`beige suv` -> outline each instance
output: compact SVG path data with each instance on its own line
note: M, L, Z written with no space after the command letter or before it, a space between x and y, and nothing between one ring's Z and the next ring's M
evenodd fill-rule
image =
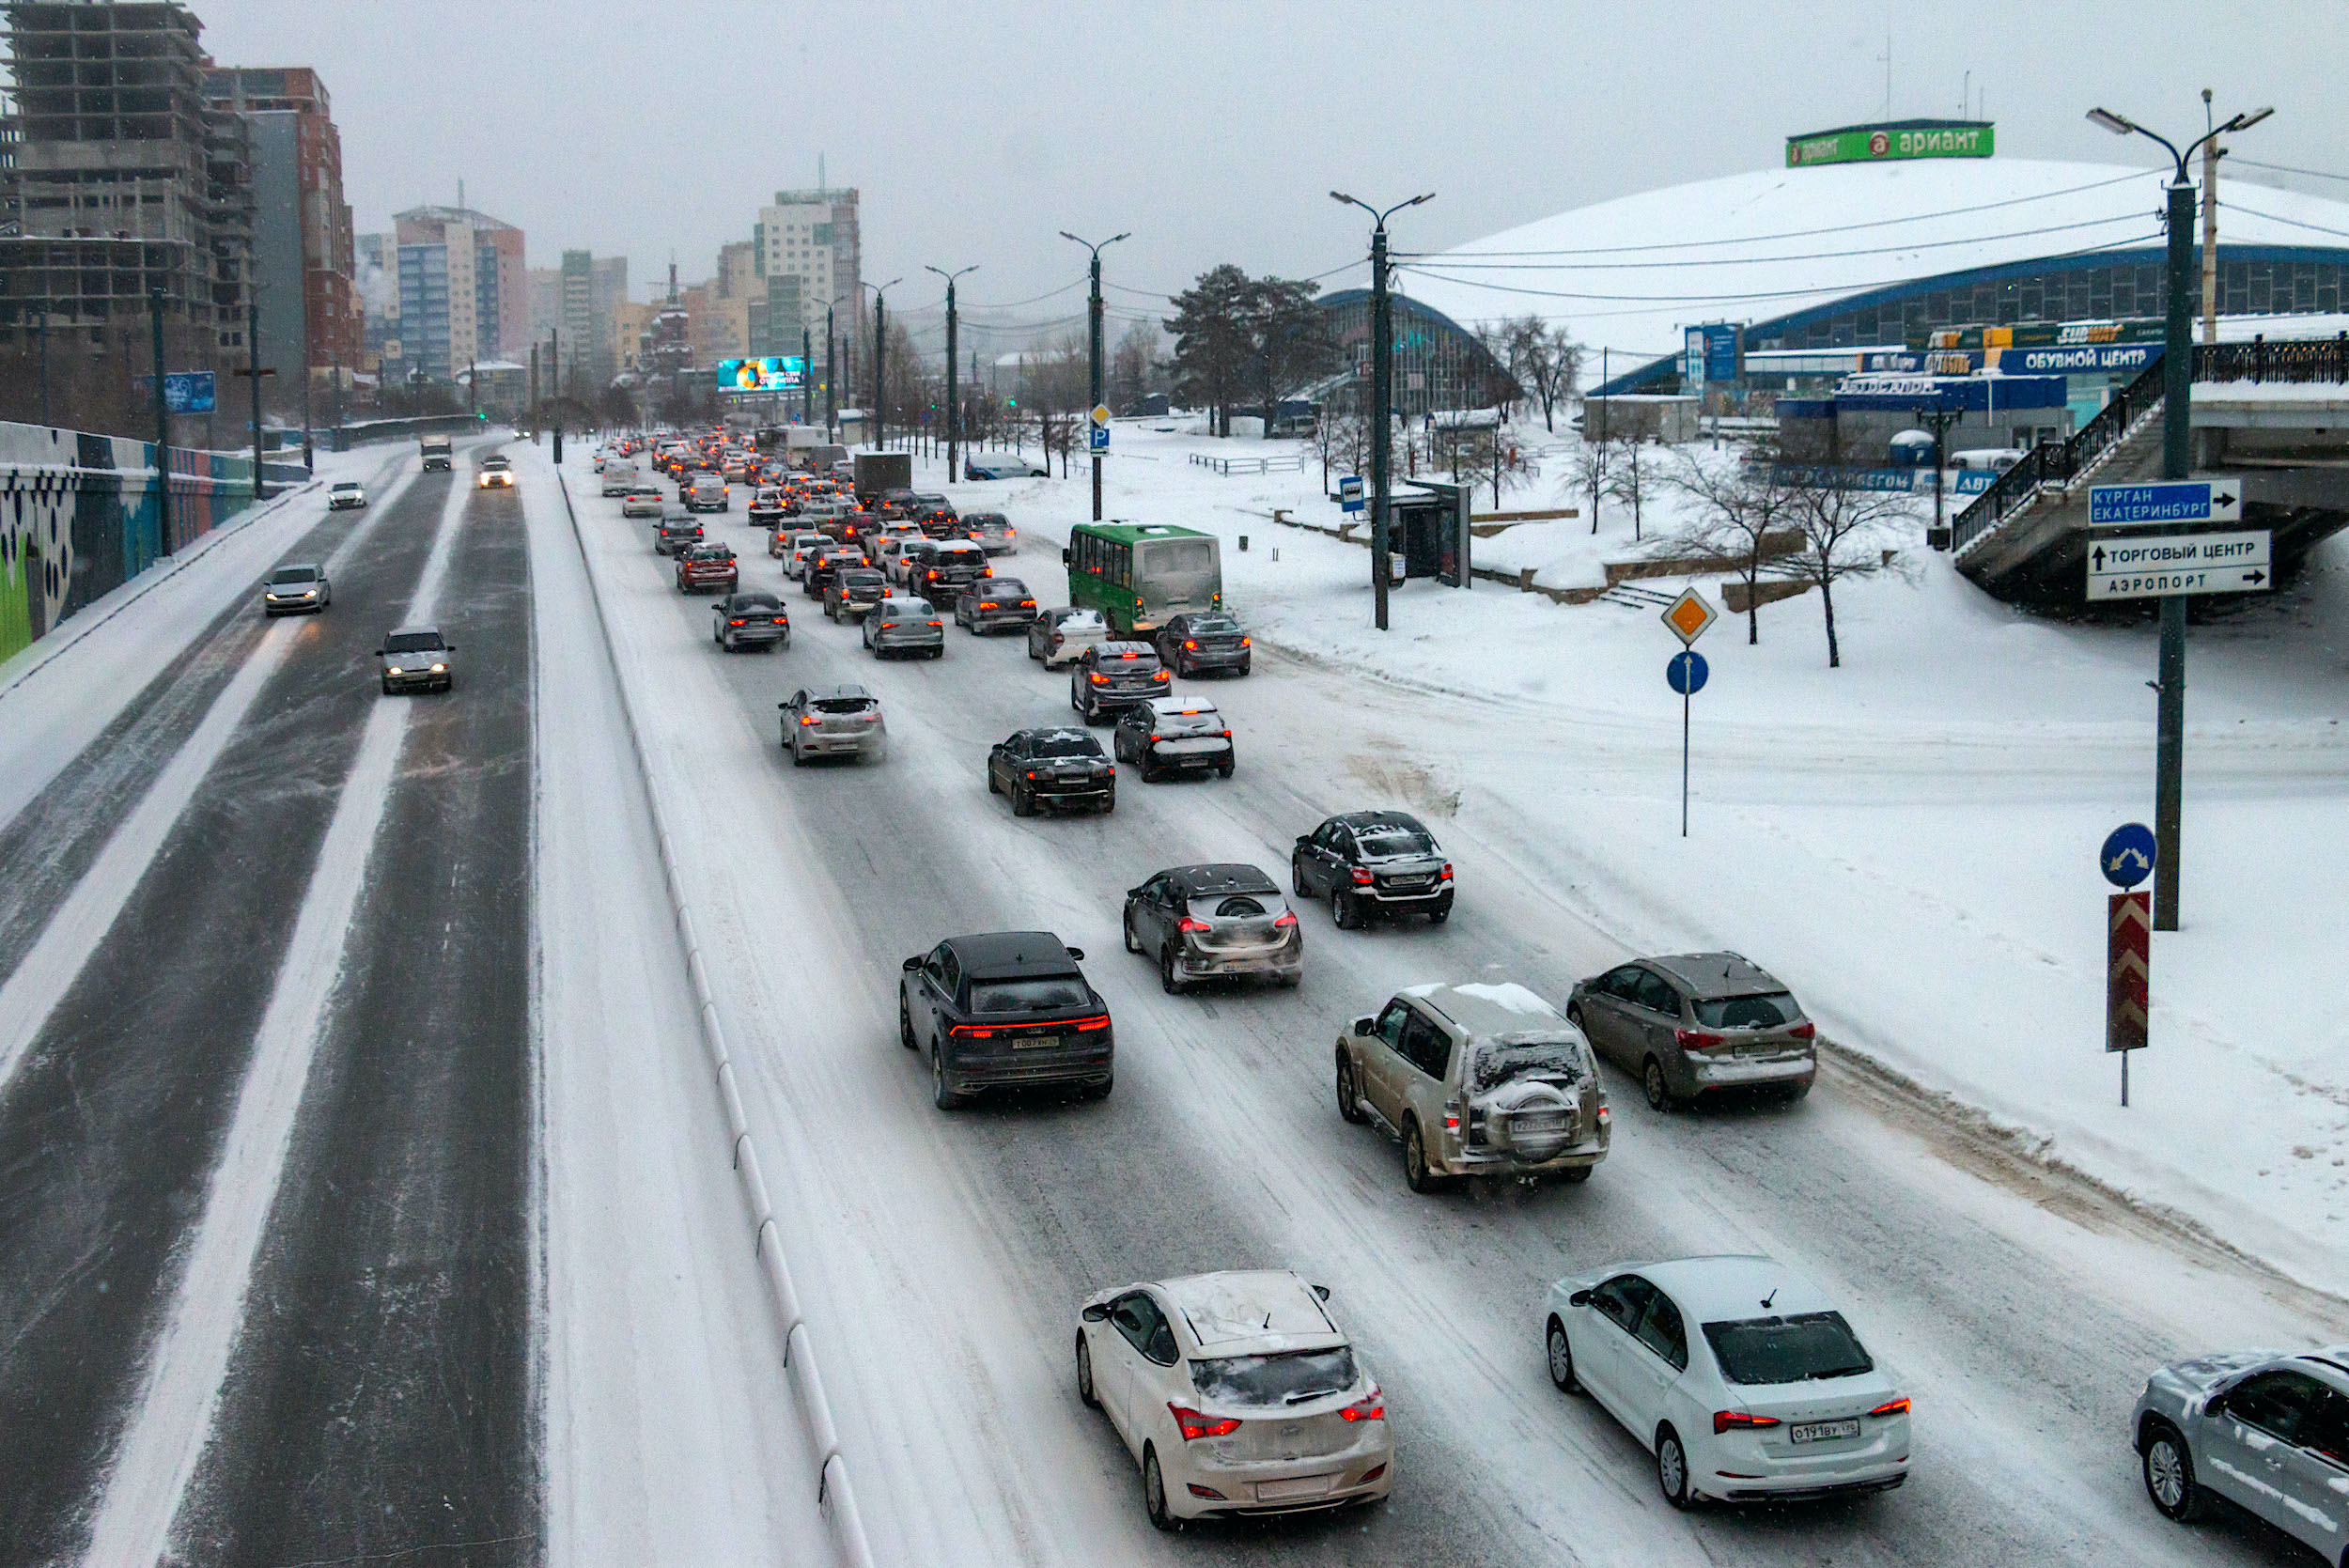
M1589 1045L1580 1031L1533 992L1515 984L1417 986L1394 996L1378 1015L1358 1018L1336 1044L1336 1091L1341 1115L1350 1123L1375 1122L1402 1142L1406 1183L1415 1192L1438 1191L1464 1176L1583 1182L1609 1152L1611 1116Z

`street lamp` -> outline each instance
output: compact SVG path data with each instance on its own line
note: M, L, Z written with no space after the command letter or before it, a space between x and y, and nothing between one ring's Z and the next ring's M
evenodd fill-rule
M2141 134L2162 146L2173 159L2175 175L2167 192L2168 305L2165 338L2163 478L2185 480L2190 466L2190 400L2193 371L2189 302L2195 195L2186 168L2194 153L2216 137L2253 126L2273 115L2272 106L2235 115L2182 150L2172 141L2108 109L2098 107L2088 112L2089 121L2118 135ZM2186 596L2173 593L2160 598L2155 825L2154 925L2159 931L2178 930L2180 830L2185 716Z
M1123 232L1098 242L1090 242L1064 229L1061 237L1086 247L1090 254L1089 347L1091 407L1102 406L1104 398L1103 364L1103 328L1104 311L1099 252L1108 245L1130 237L1130 232ZM1103 459L1099 449L1092 451L1092 518L1097 523L1103 518Z
M1377 629L1389 629L1389 491L1392 386L1392 333L1389 307L1386 219L1394 212L1433 200L1435 193L1423 194L1381 210L1341 192L1330 191L1332 200L1368 211L1374 218L1371 256L1372 277L1372 539L1375 623Z
M925 268L946 280L945 328L947 421L947 476L950 481L957 476L959 419L957 374L957 333L956 279L978 269L978 263L950 272L931 265Z
M862 284L875 293L875 326L873 392L873 407L869 419L868 442L878 450L884 444L885 429L885 290L902 280L900 276L881 285Z

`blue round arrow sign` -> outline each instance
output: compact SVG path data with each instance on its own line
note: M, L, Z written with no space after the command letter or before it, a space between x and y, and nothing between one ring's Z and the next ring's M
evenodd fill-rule
M2155 835L2149 828L2138 823L2130 823L2114 830L2104 842L2099 853L2100 867L2106 878L2114 885L2124 890L2133 888L2153 874L2155 848Z
M1704 687L1710 671L1704 657L1690 649L1672 656L1667 667L1668 681L1673 692L1686 696L1693 695Z

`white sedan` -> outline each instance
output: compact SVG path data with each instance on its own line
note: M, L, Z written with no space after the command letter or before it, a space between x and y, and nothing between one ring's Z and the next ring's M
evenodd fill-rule
M328 496L329 511L348 509L364 509L368 503L363 487L358 481L340 481L331 485Z
M1698 1500L1785 1501L1895 1488L1906 1479L1910 1455L1910 1400L1874 1360L1830 1299L1766 1256L1716 1256L1649 1264L1625 1263L1559 1281L1548 1295L1545 1333L1549 1375L1563 1391L1589 1393L1655 1454L1658 1484L1671 1505L1684 1509Z
M1097 1293L1083 1304L1076 1338L1077 1389L1085 1405L1104 1410L1141 1468L1146 1514L1155 1527L1168 1530L1198 1516L1292 1513L1377 1502L1391 1492L1393 1448L1380 1390L1324 1307L1327 1293L1288 1271L1234 1271L1128 1285Z

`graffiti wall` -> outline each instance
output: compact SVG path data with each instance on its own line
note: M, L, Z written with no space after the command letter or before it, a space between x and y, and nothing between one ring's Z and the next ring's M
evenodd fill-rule
M165 552L151 442L0 421L0 660L17 653L82 608L154 565ZM183 549L251 504L251 456L174 449L170 455L170 549ZM272 480L302 477L272 464Z

